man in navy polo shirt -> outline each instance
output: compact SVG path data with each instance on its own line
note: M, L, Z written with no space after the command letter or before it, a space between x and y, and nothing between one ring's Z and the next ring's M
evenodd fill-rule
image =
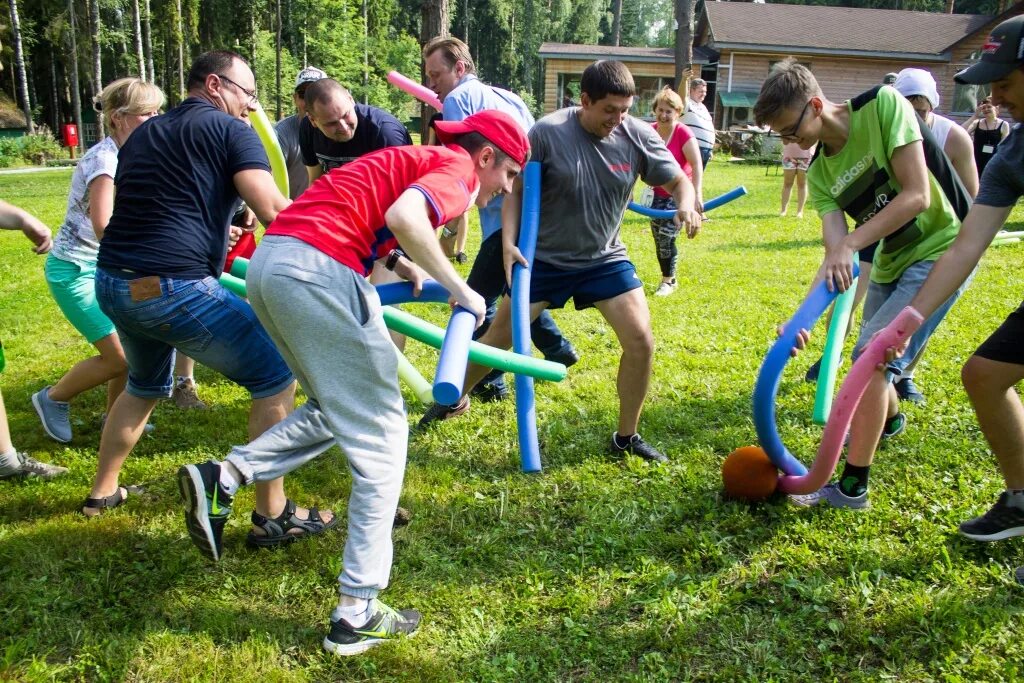
M111 408L101 439L98 472L86 507L101 509L121 505L128 491L117 483L120 468L139 438L157 400L171 396L173 360L176 349L247 388L253 399L249 421L249 439L255 438L289 414L294 404L295 379L247 302L224 289L218 283L229 242L230 221L242 197L263 223L268 224L291 202L280 193L271 176L267 155L246 119L256 104L255 79L247 63L235 53L220 51L201 54L188 74L188 97L179 106L141 126L120 151L114 210L99 249L96 277L97 299L102 310L115 323L129 365L128 387ZM263 546L293 539L296 534L317 533L333 526L337 520L300 509L286 499L281 478L259 487L250 541Z
M306 119L301 122L299 132L300 150L311 184L324 173L371 152L388 147L413 144L411 138L405 127L391 114L376 107L355 103L349 91L334 79L324 78L310 84L305 93Z

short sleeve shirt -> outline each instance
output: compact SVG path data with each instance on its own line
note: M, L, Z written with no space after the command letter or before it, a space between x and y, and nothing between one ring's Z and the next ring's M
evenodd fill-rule
M305 117L300 118L299 114L294 114L283 119L275 125L275 129L285 160L289 182L289 195L291 199L295 199L308 187L309 177L301 153L299 143L299 130L301 122Z
M487 110L497 110L509 114L527 133L534 124L534 119L527 106L519 96L507 90L486 85L474 75L468 73L445 98L443 104L443 121L460 121L477 112ZM483 208L478 211L484 240L501 230L501 209L504 197L498 196L493 199Z
M679 164L686 176L692 181L693 177L693 169L686 158L682 148L694 137L692 133L685 124L679 123L675 127L669 139L665 144L669 151ZM662 197L669 197L670 195L660 187L655 187L654 192L655 196ZM652 127L657 130L657 122L653 122Z
M682 122L689 127L691 131L697 139L699 147L703 149L713 149L715 142L715 135L714 122L708 109L703 103L687 98L686 103L686 111L683 117Z
M186 279L198 279L221 274L226 254L230 221L240 201L234 182L234 175L242 171L256 169L271 172L268 158L256 133L244 122L221 111L208 102L198 98L188 98L166 114L150 119L137 128L121 148L115 183L114 209L99 249L98 266L107 269L125 269L141 274Z
M350 162L368 153L393 146L412 145L411 137L406 129L393 115L379 108L362 104L354 104L357 120L355 135L348 141L343 143L332 140L315 128L307 117L301 121L299 131L300 148L304 166L320 166L324 173Z
M421 192L428 203L432 225L438 227L466 212L474 202L480 187L470 155L459 147L423 146L401 146L370 153L323 176L287 208L283 210L269 227L266 234L289 236L310 244L340 262L365 276L372 270L373 263L397 246L397 241L385 222L385 213L402 193L411 188Z
M969 206L969 200L951 164L926 126L919 120L909 102L890 86L879 86L849 101L850 127L848 140L840 151L830 157L820 148L807 173L812 202L821 216L839 210L850 216L858 227L873 217L902 191L889 162L896 149L919 140L923 143L928 171L930 201L928 207L913 219L882 239L876 252L871 277L874 282L885 284L896 281L908 267L918 261L936 261L954 240Z
M65 218L54 239L52 254L60 259L86 266L95 266L100 241L95 234L89 214L89 186L97 177L108 176L112 182L116 174L118 158L118 147L113 138L108 137L89 149L79 162L73 174Z
M535 258L551 265L568 270L575 270L627 259L626 249L620 239L621 222L637 178L652 186L663 185L682 174L682 170L654 129L647 123L629 116L604 139L584 130L576 107L557 111L542 118L530 132L532 159L541 163L542 172L540 221Z
M996 207L1012 207L1024 193L1024 137L1019 126L1015 126L1007 137L998 147L996 152L987 165L982 175L979 193L975 201L978 204Z

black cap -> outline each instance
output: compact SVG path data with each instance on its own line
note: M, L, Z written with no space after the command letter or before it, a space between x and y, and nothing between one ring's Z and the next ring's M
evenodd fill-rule
M993 29L982 47L982 55L980 61L955 75L954 80L961 84L985 84L1005 78L1015 69L1024 63L1024 14L1002 22Z

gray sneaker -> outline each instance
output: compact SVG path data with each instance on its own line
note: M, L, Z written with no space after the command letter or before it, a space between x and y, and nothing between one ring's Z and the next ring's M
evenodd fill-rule
M858 496L853 497L845 495L839 488L838 483L831 483L812 493L800 495L795 494L788 496L791 502L800 507L812 507L824 503L836 508L865 509L871 506L866 492Z
M172 401L178 408L186 410L189 409L204 410L208 407L198 396L196 386L193 380L189 379L185 381L176 383L172 393Z
M18 453L17 456L20 462L16 470L0 473L0 480L18 478L26 478L37 477L41 479L48 480L64 474L68 472L68 468L41 462L22 453Z
M72 439L72 429L69 417L69 403L51 400L48 395L48 391L52 387L48 386L32 395L32 403L40 419L45 432L53 439L62 443L69 443Z

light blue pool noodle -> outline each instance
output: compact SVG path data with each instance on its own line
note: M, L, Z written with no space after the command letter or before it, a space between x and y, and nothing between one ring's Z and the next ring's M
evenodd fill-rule
M522 472L527 473L540 472L542 468L537 430L534 385L532 377L517 372L515 378L518 437ZM523 173L522 208L518 248L531 267L534 261L537 233L539 225L541 168L539 162L528 162ZM532 356L532 345L530 331L530 270L517 263L513 266L511 295L513 344L514 353Z
M470 342L476 327L476 315L461 306L455 306L450 318L441 348L433 385L433 397L435 402L441 405L449 406L457 404L462 394L468 363Z
M830 292L824 281L812 290L793 316L784 326L783 332L769 350L758 373L753 395L753 415L759 443L774 464L787 476L805 476L807 468L789 452L782 442L777 429L775 406L777 393L783 369L791 357L791 350L795 347L797 335L801 329L811 330L815 323L839 294L838 290ZM854 277L859 276L859 268L856 263L852 265Z

